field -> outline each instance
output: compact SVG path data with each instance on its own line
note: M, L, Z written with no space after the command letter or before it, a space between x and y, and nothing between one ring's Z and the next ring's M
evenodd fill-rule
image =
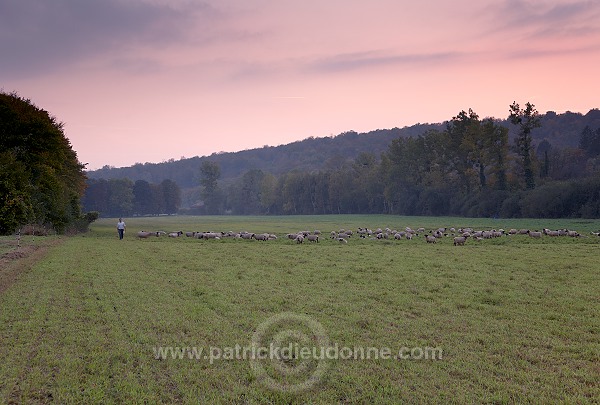
M570 220L510 220L376 216L302 216L294 217L168 217L127 219L125 240L117 240L114 219L102 219L93 224L90 233L71 237L24 237L18 250L12 237L0 237L0 403L401 403L597 403L600 397L600 238L589 233L600 229L600 221ZM577 229L585 238L510 236L453 246L451 237L429 245L423 240L370 240L351 237L346 245L327 238L330 230L387 227L401 229L407 226L431 229L440 227ZM140 240L134 234L138 231L240 231L277 233L279 239L266 242L225 238L220 240L156 237ZM285 233L316 229L323 231L321 242L297 244L285 238ZM280 360L252 355L252 349L277 347Z

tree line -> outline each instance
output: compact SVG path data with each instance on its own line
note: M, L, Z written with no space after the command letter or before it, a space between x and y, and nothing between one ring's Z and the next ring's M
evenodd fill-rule
M328 158L327 164L275 173L262 168L250 168L236 178L223 178L222 161L202 159L196 174L197 188L174 192L169 209L163 199L170 193L161 190L161 183L153 185L141 180L134 182L127 179L94 179L89 181L84 206L110 216L170 213L191 214L231 214L246 215L376 213L407 215L450 215L476 217L600 217L600 125L596 128L585 126L575 141L575 146L558 147L544 139L535 143L534 135L545 122L531 103L521 106L515 102L509 106L509 119L480 118L473 110L461 111L442 126L432 126L413 136L396 136L382 153L361 152L354 158ZM185 207L181 207L182 198L186 200ZM144 192L150 187L154 193Z
M143 180L134 181L126 179L88 179L85 195L81 201L86 210L99 212L103 216L114 217L171 214L177 214L181 204L181 188L173 181L167 178L158 184L153 184Z
M509 110L509 118L516 136L509 142L509 128L492 118L482 119L472 110L462 111L448 122L443 130L431 129L418 136L393 140L386 151L379 156L363 152L355 160L340 162L340 166L327 170L293 171L277 176L259 169L248 170L241 178L223 188L218 187L219 165L215 162L203 162L200 172L202 204L182 211L199 214L312 214L379 213L406 215L450 215L476 217L600 217L600 128L584 127L578 147L555 148L546 140L534 146L531 135L533 129L540 126L539 114L530 102L522 107L513 102Z
M307 171L335 169L342 160L353 161L361 153L371 153L377 156L386 151L391 141L400 137L405 138L416 137L432 129L443 131L447 122L432 124L417 124L401 128L379 129L363 133L347 131L334 136L322 137L312 137L285 145L271 146L235 152L216 152L208 156L174 159L158 163L137 163L128 167L117 168L106 166L101 169L87 172L88 178L128 178L134 180L142 179L152 183L159 183L166 178L176 182L184 192L183 206L188 207L194 203L187 200L187 190L199 186L199 167L207 160L218 164L221 172L219 182L225 187L230 181L238 179L249 170L258 169L279 176L294 170ZM549 111L539 116L541 125L530 132L536 146L545 141L551 143L554 148L577 148L580 134L585 127L596 128L600 126L600 110L594 108L585 114L571 112L557 113ZM509 129L509 142L513 143L518 134L518 128L507 119L497 119L497 123Z
M26 224L34 224L53 229L60 233L72 230L86 230L88 224L96 218L95 214L84 215L81 211L80 199L84 192L86 178L83 165L79 161L63 131L63 124L44 110L34 105L31 101L16 94L0 92L0 234L9 234L18 230Z

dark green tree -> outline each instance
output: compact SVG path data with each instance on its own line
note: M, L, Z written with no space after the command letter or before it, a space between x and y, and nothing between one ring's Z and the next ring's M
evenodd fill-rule
M491 119L484 119L482 123L483 147L483 156L485 161L490 169L490 173L494 178L494 184L493 188L499 190L507 190L507 166L509 157L508 136L508 129ZM480 182L483 188L486 180L483 173L484 167L480 165Z
M215 162L208 161L204 161L200 168L200 183L202 187L201 195L203 199L206 213L211 214L220 214L223 203L224 196L218 185L218 179L220 178L221 172L219 164Z
M538 156L542 161L539 176L540 174L540 178L545 178L549 176L550 170L550 155L552 151L552 147L550 143L545 139L537 146L536 152Z
M517 154L520 157L523 171L523 177L526 189L531 189L535 188L535 177L533 159L532 137L531 133L533 129L542 126L539 115L533 104L527 102L523 110L518 103L514 102L509 106L509 119L512 124L518 126L518 134L515 140Z
M112 179L108 180L109 189L108 204L108 211L110 216L119 217L128 216L132 214L133 210L133 182L129 179Z
M600 127L594 131L587 125L582 132L580 136L579 148L585 151L588 157L594 157L600 155Z
M479 116L470 108L468 112L462 111L448 122L446 130L449 139L448 152L448 159L451 171L455 172L458 179L458 184L468 195L476 181L477 174L474 169L474 165L480 162L482 150L480 145L482 141Z
M139 215L157 214L159 213L152 210L155 206L154 199L154 195L150 183L144 180L136 180L133 186L133 190L132 191L134 196L133 201L133 213Z
M29 184L29 177L26 169L23 164L15 159L13 153L3 151L0 155L0 234L9 234L19 227L19 225L26 224L32 219L33 213L33 208L31 204L31 188Z
M246 215L255 215L261 213L261 204L262 182L265 174L259 169L253 169L246 172L239 181L236 182L231 193L232 207L235 213Z
M164 191L160 184L150 184L151 189L152 193L152 206L151 211L154 215L158 215L165 212L166 208L166 204Z
M261 184L261 188L260 195L261 199L260 203L263 210L265 214L276 213L278 210L278 204L277 206L279 195L277 192L277 178L273 175L269 173L265 173L262 179Z
M173 181L169 179L166 179L161 182L160 186L164 197L165 206L164 207L164 213L171 215L177 213L178 210L181 204L181 191L178 185Z
M61 233L81 218L80 199L84 191L86 178L83 165L78 161L77 156L63 130L63 125L46 111L14 93L8 94L0 91L0 141L1 161L4 184L0 202L0 232L5 234L14 231L16 226L28 222L49 225Z

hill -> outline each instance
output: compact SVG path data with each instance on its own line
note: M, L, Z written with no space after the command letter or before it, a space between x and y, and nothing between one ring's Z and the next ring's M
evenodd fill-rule
M116 168L107 166L97 170L87 172L89 178L97 179L126 178L133 180L145 180L151 183L158 183L167 178L175 181L183 188L198 186L199 166L206 160L218 163L221 169L221 181L226 182L239 177L249 170L258 169L277 175L293 170L310 171L336 166L341 162L354 159L362 152L368 152L377 155L386 150L392 140L401 137L417 136L429 129L442 128L442 124L418 124L411 127L375 130L367 133L346 132L333 137L316 138L312 137L285 145L264 147L236 152L228 152L214 153L208 156L187 158L158 163L138 163L129 167Z
M305 171L315 171L334 168L349 160L354 160L360 153L367 152L378 156L387 149L393 139L419 136L432 129L444 130L445 123L419 124L402 128L380 129L364 133L349 131L333 137L316 138L312 137L285 145L264 147L236 152L216 153L207 156L187 158L157 163L138 163L129 167L118 168L107 166L97 170L87 172L88 178L95 179L128 178L133 181L144 180L153 183L159 183L166 179L174 180L182 189L197 187L199 180L199 166L206 160L218 163L221 169L221 182L228 183L252 169L257 169L277 175L294 170ZM567 112L560 114L550 111L541 115L542 126L533 131L532 136L536 145L547 139L554 148L574 148L578 146L581 133L586 126L593 128L600 128L600 110L592 109L586 114ZM516 129L505 120L497 120L500 124L509 128L509 138L514 138Z

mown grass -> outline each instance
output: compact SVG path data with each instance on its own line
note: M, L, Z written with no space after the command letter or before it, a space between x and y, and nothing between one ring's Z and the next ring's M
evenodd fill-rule
M594 403L600 396L600 298L599 239L505 237L454 248L449 238L430 246L422 240L382 241L351 239L346 246L325 238L319 243L299 245L281 237L277 241L209 240L158 238L136 240L136 230L239 231L284 233L318 229L325 233L343 228L470 226L492 228L571 228L587 234L600 228L598 221L556 221L443 218L411 218L380 216L326 216L318 217L172 217L127 219L126 239L117 240L114 220L99 220L88 234L67 238L0 295L0 402L117 403L135 402L308 403L390 403L407 402L494 403L539 402ZM331 342L343 347L441 347L444 357L436 360L331 360L329 369L316 388L295 394L270 390L258 381L247 360L155 359L153 349L159 346L229 347L249 344L257 327L269 317L286 312L303 314L323 325Z

